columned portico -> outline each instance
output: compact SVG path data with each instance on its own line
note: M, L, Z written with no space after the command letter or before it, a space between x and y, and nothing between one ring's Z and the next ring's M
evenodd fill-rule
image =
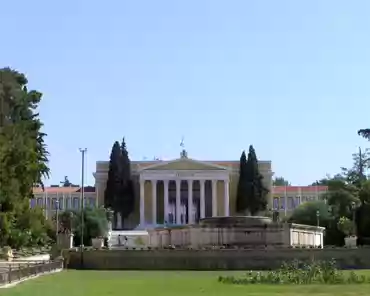
M197 161L180 159L178 162L183 162L190 163L194 166L187 169L167 169L166 164L160 164L153 167L146 168L139 172L140 184L140 225L151 224L157 224L159 220L165 223L186 224L192 224L207 216L229 215L229 170L215 165L208 164L202 168ZM150 204L151 220L145 221L145 182L150 182L151 186L151 200ZM161 213L161 208L157 212L157 207L160 203L163 196L163 217L158 218L156 213ZM163 183L163 192L158 196L158 185ZM225 189L218 193L218 186ZM194 164L197 164L200 169L195 169Z
M146 228L152 224L185 224L198 223L199 219L215 216L228 216L237 214L235 209L237 184L239 179L239 161L199 161L187 158L186 153L182 153L181 158L170 161L132 161L132 168L133 183L135 190L135 201L138 205L130 215L124 219L124 227L130 229L141 227ZM102 206L105 202L105 192L109 167L109 162L98 162L97 163L96 173L94 173L98 206ZM272 181L271 162L267 161L259 162L260 171L264 178L265 186L272 192ZM268 194L269 208L272 208L272 195Z

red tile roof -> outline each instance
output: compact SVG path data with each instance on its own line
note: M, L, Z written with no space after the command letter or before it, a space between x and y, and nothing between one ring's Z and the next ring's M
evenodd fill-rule
M67 194L71 193L80 192L81 187L45 187L45 188L44 192L46 193L55 194L57 193L64 194L62 193ZM85 192L95 192L95 187L91 186L86 186L84 189ZM39 193L43 193L43 191L41 187L37 187L33 188L33 193L35 194Z

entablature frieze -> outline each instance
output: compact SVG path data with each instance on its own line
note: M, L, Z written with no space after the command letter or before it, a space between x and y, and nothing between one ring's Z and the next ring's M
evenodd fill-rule
M140 181L147 180L221 180L225 181L229 180L229 171L215 171L193 170L165 170L167 171L161 170L151 170L149 171L145 171L141 172L140 177Z

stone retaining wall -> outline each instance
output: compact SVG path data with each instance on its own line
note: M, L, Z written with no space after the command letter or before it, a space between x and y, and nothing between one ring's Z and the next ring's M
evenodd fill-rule
M339 267L346 269L351 268L370 269L370 248L349 249L341 248L335 249L263 249L219 250L119 250L92 250L83 252L83 269L110 270L262 270L278 268L282 263L296 259L304 261L314 260L327 260L336 259ZM65 267L70 268L81 268L81 253L77 251L64 251L65 263Z

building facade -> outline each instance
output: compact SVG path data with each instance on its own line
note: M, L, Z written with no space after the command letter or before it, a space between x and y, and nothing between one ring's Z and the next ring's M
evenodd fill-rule
M183 157L169 161L135 161L131 162L133 178L135 182L135 194L136 198L134 213L125 221L125 227L131 227L169 223L178 224L187 224L196 223L202 218L216 216L228 216L236 214L236 193L239 176L239 161L201 161ZM98 161L96 165L96 172L94 173L98 204L104 205L104 193L107 180L109 161ZM270 161L259 161L259 169L264 178L264 184L270 191L268 197L269 207L272 207L272 174ZM116 227L120 228L119 221Z
M200 161L181 156L181 158L169 161L132 161L131 163L135 194L135 211L124 221L117 219L116 226L119 230L123 221L126 228L134 228L138 226L152 225L168 223L175 224L189 224L196 223L202 218L216 216L229 216L236 215L236 195L239 176L239 161ZM329 189L325 186L272 186L272 180L273 174L270 161L259 161L259 169L264 178L263 183L269 191L268 198L268 209L279 212L282 216L287 216L297 207L301 204L310 201L318 200ZM60 211L70 209L77 210L81 208L81 187L47 187L44 191L40 188L34 188L34 199L30 200L31 207L39 206L43 208L47 217L55 215L57 205ZM96 165L95 180L95 187L85 187L84 202L85 207L95 207L104 205L104 194L107 180L109 161L97 161Z
M76 210L80 209L81 205L81 187L48 187L43 190L40 188L34 188L33 190L34 198L30 200L30 207L40 207L44 209L44 212L47 218L53 216L58 208L59 211L68 210ZM98 206L95 189L96 187L88 186L84 188L84 205L87 207L94 207Z
M315 201L321 200L323 196L328 190L328 186L273 186L272 190L273 202L273 210L277 211L285 216L290 215L292 211L300 205L306 202Z

